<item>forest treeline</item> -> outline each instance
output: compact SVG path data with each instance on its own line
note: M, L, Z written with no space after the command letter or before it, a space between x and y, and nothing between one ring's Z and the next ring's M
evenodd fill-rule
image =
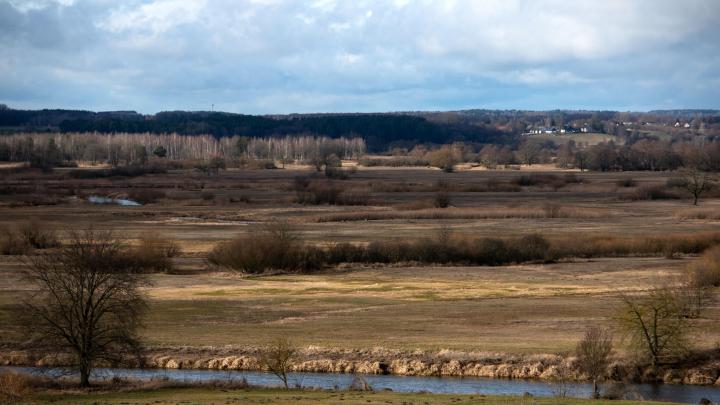
M211 135L218 138L238 135L249 137L271 137L308 134L333 138L346 137L362 137L370 150L381 151L392 145L410 145L420 143L431 143L440 144L456 141L494 143L506 141L506 133L491 126L463 123L434 122L420 116L404 114L326 114L320 115L258 116L217 112L163 112L152 115L143 115L133 112L99 112L59 110L45 110L37 111L5 109L0 109L0 128L8 132L55 131L65 133L93 132L106 133L139 133L197 135Z

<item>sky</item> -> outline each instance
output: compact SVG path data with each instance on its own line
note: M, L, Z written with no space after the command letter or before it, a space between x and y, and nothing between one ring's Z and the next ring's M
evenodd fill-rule
M95 110L133 110L145 113L170 110L217 110L251 114L322 112L366 112L473 109L580 109L634 111L682 108L720 108L720 0L441 0L333 1L329 0L0 0L0 102L14 108L65 108Z

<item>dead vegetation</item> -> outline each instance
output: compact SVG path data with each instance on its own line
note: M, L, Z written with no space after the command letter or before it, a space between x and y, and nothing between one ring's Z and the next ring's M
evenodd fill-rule
M32 392L30 379L27 375L11 372L2 372L0 375L0 400L4 402L10 403L21 400L27 396Z
M716 246L705 251L699 261L693 263L690 268L690 279L692 284L700 288L705 288L720 287L720 247Z
M5 255L22 255L27 254L36 249L46 249L60 247L60 242L54 229L42 225L37 221L33 220L22 224L16 229L8 229L0 231L0 254Z

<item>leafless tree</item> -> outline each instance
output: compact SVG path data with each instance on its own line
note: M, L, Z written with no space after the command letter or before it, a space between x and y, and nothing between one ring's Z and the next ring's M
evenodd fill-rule
M702 308L698 307L698 301L689 299L685 291L686 286L663 286L654 288L645 294L639 295L621 295L622 306L617 317L620 326L640 353L649 359L653 367L665 363L674 356L687 350L689 345L689 338L693 325L693 319L697 318Z
M609 330L597 327L591 327L586 330L583 338L578 344L576 350L578 368L592 380L593 384L593 398L599 398L599 389L598 385L604 378L611 360L613 340L611 332Z
M520 147L518 150L518 154L521 162L527 165L531 165L538 162L539 157L541 153L542 149L541 145L535 140L526 140Z
M682 185L694 198L693 205L698 205L698 201L701 194L709 188L711 184L711 179L709 174L700 170L696 167L687 167L679 171L679 172L682 177Z
M69 352L74 354L80 374L80 385L88 387L91 372L98 361L119 361L126 353L138 353L139 343L136 332L141 325L141 317L145 308L145 299L139 288L147 283L136 261L129 258L123 251L120 245L110 232L90 231L70 233L70 242L56 251L32 257L27 264L26 276L37 287L25 301L25 325L32 336L37 349L55 352Z
M286 389L289 388L288 381L288 374L291 370L293 360L297 354L297 349L288 338L279 338L264 349L260 357L261 364L280 379L283 383Z

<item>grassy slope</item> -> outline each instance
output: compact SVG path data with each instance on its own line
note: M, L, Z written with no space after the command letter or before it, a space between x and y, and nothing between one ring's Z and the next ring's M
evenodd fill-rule
M352 392L320 392L272 390L233 390L229 391L204 389L164 389L153 391L101 394L90 394L72 395L68 394L38 395L32 399L37 403L72 404L121 404L125 405L146 404L309 404L325 405L334 404L352 405L381 404L385 405L398 404L423 404L446 405L479 404L495 405L508 404L541 405L628 405L641 403L633 401L618 401L548 398L530 398L476 395L449 395L408 393L392 393L386 392L374 393Z

